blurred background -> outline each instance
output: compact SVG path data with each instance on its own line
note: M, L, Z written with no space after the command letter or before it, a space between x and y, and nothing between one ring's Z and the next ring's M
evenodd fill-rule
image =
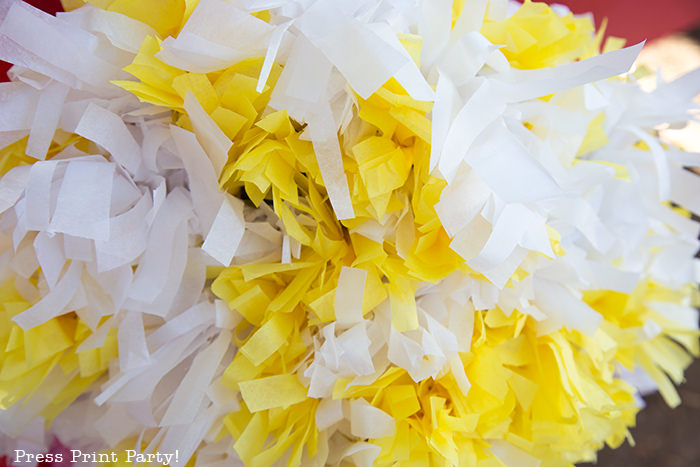
M568 0L560 3L566 3L576 13L592 9L598 26L603 17L608 16L608 33L614 36L627 38L629 45L647 39L646 44L637 61L636 66L644 65L653 70L659 69L665 80L671 80L700 66L700 0L669 0L663 3L640 0ZM616 467L626 465L637 467L683 467L700 466L700 361L695 361L686 372L686 383L677 388L683 403L676 409L669 408L658 393L644 397L647 407L637 415L637 426L632 432L636 446L631 446L627 443L615 450L607 448L599 453L597 467ZM690 151L700 153L700 122L694 122L680 130L664 130L661 137ZM653 77L646 81L641 81L640 85L654 89ZM700 95L695 99L700 105Z
M647 0L568 0L550 1L546 2L565 4L576 14L592 12L598 27L607 18L606 34L627 39L629 45L646 40L647 42L635 66L645 65L653 70L660 69L665 80L670 80L700 66L700 0L667 0L663 2ZM626 443L616 450L604 449L599 455L597 467L617 467L623 465L639 467L685 467L700 466L700 361L696 361L686 372L687 381L679 389L683 405L671 410L657 393L644 398L647 406L637 417L637 427L631 431L637 446L633 447ZM681 130L665 130L662 136L687 150L700 153L700 123L696 122ZM60 0L25 0L30 4L52 13L61 10ZM0 61L0 80L6 80L7 64ZM653 79L640 84L653 88ZM0 458L0 467L5 467L5 459Z
M664 3L641 0L567 0L547 3L564 3L575 13L593 12L597 27L607 17L607 34L628 39L628 45L648 40L637 61L636 66L644 65L653 70L659 69L665 80L671 80L700 66L700 0L668 0ZM677 388L683 404L675 409L669 408L658 393L644 397L647 407L637 415L637 427L631 430L636 446L632 447L627 443L615 450L607 448L600 452L597 464L586 464L602 467L616 467L626 465L637 467L683 467L700 466L700 361L695 361L686 372L686 383ZM661 136L687 150L700 153L700 122L693 122L682 130L664 130ZM653 90L653 77L639 83ZM700 105L700 95L695 99Z

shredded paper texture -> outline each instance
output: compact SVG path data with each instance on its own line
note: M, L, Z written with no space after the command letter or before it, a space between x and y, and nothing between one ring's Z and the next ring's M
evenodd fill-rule
M0 59L11 62L10 82L0 84L0 423L2 452L45 452L53 436L68 448L114 456L113 466L162 458L172 467L300 465L541 467L592 461L606 443L614 448L627 439L641 405L640 392L658 390L670 406L677 406L684 370L699 353L697 299L700 184L691 168L700 166L700 157L659 139L659 127L680 127L695 116L692 98L700 92L700 70L643 92L636 81L647 71L632 66L643 44L626 47L596 31L591 18L540 3L497 0L76 0L63 2L67 11L52 17L18 0L0 0Z

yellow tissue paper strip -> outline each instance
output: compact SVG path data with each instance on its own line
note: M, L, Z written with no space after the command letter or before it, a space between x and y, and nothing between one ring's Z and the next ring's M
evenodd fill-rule
M110 332L103 345L77 354L76 347L91 334L86 325L72 312L52 319L25 332L10 319L31 306L20 296L10 280L0 286L0 408L7 409L21 400L31 401L34 394L42 384L52 388L50 401L44 401L42 415L50 421L78 397L101 375L106 372L109 362L117 356L116 332Z
M306 390L294 374L282 374L239 383L241 394L248 408L252 412L257 412L277 407L286 407L306 400Z
M89 3L93 3L100 8L123 14L132 18L143 22L154 28L162 38L169 36L175 36L181 27L186 8L186 3L191 3L184 0L150 0L146 1L138 0L88 0ZM191 11L191 6L187 5L187 9Z
M514 14L503 20L493 21L487 17L480 31L494 44L505 45L501 50L512 65L518 68L527 69L550 67L575 60L589 57L598 53L602 37L594 35L594 24L586 17L575 18L571 12L565 16L561 16L544 3L525 0L522 5Z

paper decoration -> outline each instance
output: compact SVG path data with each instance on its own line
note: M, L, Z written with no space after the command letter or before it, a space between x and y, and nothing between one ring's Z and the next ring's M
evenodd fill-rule
M616 40L603 44L589 17L575 17L563 7L492 0L392 2L239 0L72 1L69 12L49 16L17 0L0 0L0 58L12 62L11 82L0 84L0 421L4 449L47 449L39 441L55 434L66 446L124 456L168 454L170 465L372 465L565 466L593 459L604 443L615 447L631 436L641 392L657 389L672 407L681 403L675 388L699 350L696 282L698 278L698 178L685 167L700 167L699 157L659 140L658 125L681 125L691 117L692 99L700 90L698 71L644 93L635 80L645 72L631 68L642 44L620 49Z

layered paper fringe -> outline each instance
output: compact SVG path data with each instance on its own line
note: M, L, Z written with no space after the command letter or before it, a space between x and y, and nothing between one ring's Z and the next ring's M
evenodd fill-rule
M640 406L638 389L657 388L671 407L681 403L674 387L698 350L696 300L698 226L689 212L700 213L697 177L685 168L700 166L700 157L660 141L657 128L684 125L700 87L698 70L646 94L636 84L643 71L629 70L642 44L625 48L595 32L591 19L529 1L332 1L182 0L65 2L72 11L51 17L17 0L0 0L0 58L12 62L11 82L0 84L0 425L4 450L42 451L48 433L74 449L123 455L125 451L178 453L170 465L407 465L552 466L592 460L605 442L614 447L627 438Z

